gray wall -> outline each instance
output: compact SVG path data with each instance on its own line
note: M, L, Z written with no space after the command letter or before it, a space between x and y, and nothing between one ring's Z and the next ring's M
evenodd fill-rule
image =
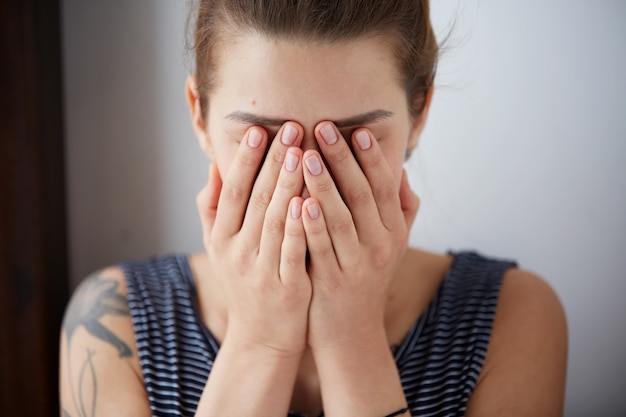
M593 2L541 1L511 2L460 0L453 2L433 2L432 14L438 32L444 34L453 20L456 24L439 68L436 95L419 151L407 165L411 181L422 197L422 207L411 238L412 244L435 250L473 248L490 255L514 258L524 267L543 275L559 293L567 312L570 329L570 357L566 416L626 416L626 339L624 330L626 283L626 185L626 82L622 73L626 65L626 3L607 0ZM183 47L186 2L159 0L63 0L68 188L72 281L75 285L92 270L123 259L138 259L157 254L201 251L201 231L193 199L205 181L208 166L192 133L182 91L186 72Z

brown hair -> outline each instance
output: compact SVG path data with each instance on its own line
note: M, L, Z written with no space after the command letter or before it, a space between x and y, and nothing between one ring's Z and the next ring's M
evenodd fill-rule
M427 92L433 82L438 54L438 47L430 21L428 0L196 0L195 14L189 16L195 16L195 26L191 48L194 54L196 78L202 113L206 117L208 94L216 81L214 75L215 58L213 51L220 38L232 29L253 30L269 37L303 39L329 42L353 39L364 36L379 35L391 40L402 79L400 81L406 91L410 112L414 117L420 114L424 106Z

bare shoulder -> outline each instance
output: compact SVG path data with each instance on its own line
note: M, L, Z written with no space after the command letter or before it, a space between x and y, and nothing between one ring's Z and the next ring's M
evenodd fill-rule
M467 415L493 416L562 416L567 362L567 326L565 314L557 295L544 279L532 273L519 269L511 269L504 275L488 351L478 384L468 406Z
M94 273L84 279L76 289L66 309L63 324L63 331L68 341L77 343L90 341L94 338L106 344L110 349L110 353L117 353L119 357L129 357L133 355L128 339L128 332L132 333L127 300L127 291L123 271L116 267L110 267Z
M127 301L127 291L123 271L116 267L109 267L86 277L75 291L66 309L60 337L60 399L64 417L85 417L97 415L108 415L133 416L149 415L147 396L144 389L136 349L134 334Z

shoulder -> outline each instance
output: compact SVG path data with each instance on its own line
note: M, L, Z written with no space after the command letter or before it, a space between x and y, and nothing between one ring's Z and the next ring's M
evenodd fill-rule
M506 271L503 277L490 342L482 371L477 386L468 406L468 415L561 415L564 393L567 356L567 328L564 310L555 292L544 279L530 272L515 267Z
M528 322L534 322L540 320L548 324L554 325L558 324L563 326L563 331L565 324L565 315L560 301L552 287L542 278L535 274L522 269L514 268L507 271L503 279L501 292L497 314L502 321L509 320Z
M109 343L113 354L115 350L120 357L132 357L131 345L128 339L132 340L132 325L129 314L127 296L127 289L123 271L118 267L109 267L93 273L84 279L74 292L66 310L63 322L63 331L70 342L85 339L89 336ZM110 333L109 329L115 329L120 336ZM119 338L125 335L124 340Z
M493 330L492 343L495 357L498 353L497 349L501 344L504 349L512 345L524 345L521 340L527 340L526 344L528 348L540 346L543 353L566 353L565 349L567 344L567 327L565 313L561 303L557 295L550 285L542 278L535 274L518 268L507 270L503 278Z
M110 413L118 415L149 415L146 395L143 386L133 329L127 301L127 290L123 270L118 267L109 267L94 273L84 279L75 291L67 307L61 331L60 350L60 397L65 416L83 415L85 408L105 414Z

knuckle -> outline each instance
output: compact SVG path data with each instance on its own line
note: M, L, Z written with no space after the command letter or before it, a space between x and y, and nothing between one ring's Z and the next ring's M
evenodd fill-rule
M391 245L385 244L376 244L372 249L370 255L371 259L373 263L376 268L382 268L388 265L392 261L393 251Z
M381 201L391 201L396 198L398 198L398 194L394 187L390 185L384 185L382 186L376 190L376 194L377 198Z
M225 198L232 201L240 201L244 196L244 190L239 185L232 182L227 182L223 189L223 193Z
M325 194L330 192L334 190L335 188L335 184L331 178L327 177L314 184L314 188L317 192Z
M251 155L246 152L240 152L237 157L238 161L239 164L244 167L252 167L256 165L257 163L257 158L255 158Z
M303 298L306 298L308 293L307 288L301 285L287 285L284 291L280 291L280 304L290 309L301 307Z
M382 165L384 163L386 163L386 161L381 153L377 152L372 152L366 156L363 161L364 165L372 169L376 169Z
M246 276L250 268L249 262L250 252L249 248L243 246L233 251L233 265L237 274L240 276Z
M298 180L295 178L291 176L281 176L278 181L277 184L280 189L290 190L298 187Z
M251 207L255 210L260 213L265 213L270 203L272 197L272 193L267 190L258 190L252 194L250 201Z
M272 152L271 151L269 155L268 155L270 162L274 168L280 169L280 167L282 167L285 157L284 153L276 151Z
M348 146L347 145L345 146L341 146L338 150L333 156L333 160L337 163L341 163L352 157L352 152Z
M301 255L291 252L290 252L283 255L282 262L289 268L293 268L301 266L303 266L305 261L305 257Z
M319 247L316 249L316 253L319 257L324 258L328 257L331 255L333 255L333 250L331 246L325 246Z
M349 199L352 204L359 206L364 205L370 203L372 199L372 192L368 189L361 188L351 193Z
M314 221L316 222L309 223L305 223L305 231L308 238L309 234L312 238L319 239L325 232L326 234L326 226L322 223L324 222Z
M317 283L321 285L323 292L332 292L341 287L341 280L337 279L337 276L329 271L324 272L319 274L317 278Z
M285 235L291 237L299 237L304 236L304 230L296 225L290 222L288 222L285 227Z
M340 234L345 234L352 233L354 229L354 226L353 221L351 217L342 217L341 219L334 224L331 228L332 232Z
M270 216L266 216L264 226L265 231L271 234L282 234L284 230L285 224L285 220L276 217Z

